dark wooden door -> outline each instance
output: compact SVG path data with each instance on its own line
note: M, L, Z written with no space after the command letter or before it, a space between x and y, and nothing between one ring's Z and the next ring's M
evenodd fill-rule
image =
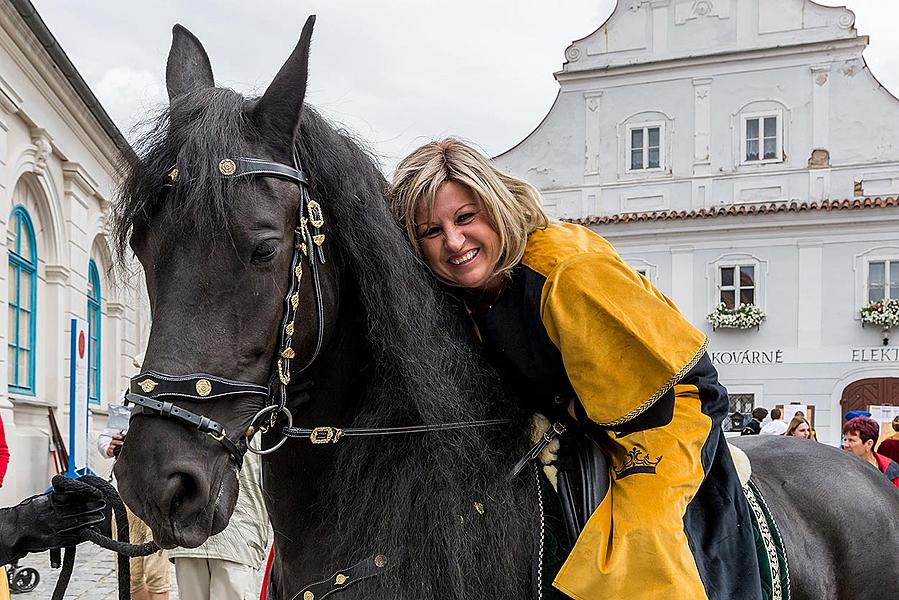
M853 382L844 389L841 400L841 417L845 417L846 412L854 410L867 410L869 405L899 405L899 378L871 378Z

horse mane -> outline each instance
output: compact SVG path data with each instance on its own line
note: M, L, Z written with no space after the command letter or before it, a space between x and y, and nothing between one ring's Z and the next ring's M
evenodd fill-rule
M525 449L525 415L501 393L497 376L480 357L460 306L440 289L389 214L385 201L386 181L369 153L345 132L334 128L309 105L303 108L297 151L311 182L310 194L322 204L329 244L337 250L340 272L352 285L340 293L356 293L365 316L364 339L371 362L364 368L364 397L353 425L370 427L445 423L494 418L513 418L514 426L466 429L422 435L359 438L352 445L336 445L336 476L322 500L332 516L326 538L335 570L374 554L392 555L405 548L404 564L360 585L366 596L401 599L442 598L457 600L524 598L528 594L528 571L538 524L533 476L508 481L509 470ZM216 235L227 232L234 198L241 197L232 186L248 184L218 177L216 157L248 156L270 137L246 117L253 102L230 90L215 87L179 97L138 143L136 156L127 163L112 224L119 264L125 264L129 237L155 215L166 219L166 225ZM159 194L176 159L179 168L177 194Z

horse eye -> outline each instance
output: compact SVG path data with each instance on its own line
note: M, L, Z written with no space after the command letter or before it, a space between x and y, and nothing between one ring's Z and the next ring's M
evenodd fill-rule
M257 245L253 252L251 261L255 264L260 264L268 262L272 260L277 252L278 246L274 240L267 240Z

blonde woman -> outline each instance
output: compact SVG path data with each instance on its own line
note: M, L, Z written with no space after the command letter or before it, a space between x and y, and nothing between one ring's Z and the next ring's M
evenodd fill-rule
M500 171L475 149L453 138L422 145L397 166L389 201L392 213L435 276L465 301L487 357L527 407L557 419L570 413L606 450L611 460L611 487L586 524L555 579L554 587L577 600L681 598L699 599L762 598L759 584L745 574L758 571L747 509L720 428L728 409L728 398L706 353L706 338L683 317L672 302L623 261L608 242L584 227L553 221L543 210L538 192L528 183Z

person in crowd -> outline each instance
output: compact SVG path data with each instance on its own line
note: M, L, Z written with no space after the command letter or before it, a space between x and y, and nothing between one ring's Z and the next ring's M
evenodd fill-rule
M0 487L2 487L7 470L10 456L6 440L2 417L0 417ZM0 568L0 600L7 600L9 597L9 592L6 572L5 568Z
M0 487L2 487L7 472L10 459L10 454L6 438L2 417L0 417Z
M899 464L899 414L892 419L891 426L894 432L891 436L883 440L878 448L877 452L882 455L888 457Z
M783 414L781 409L775 407L770 412L771 420L763 425L761 428L760 433L764 435L782 435L787 429L787 425L782 418Z
M759 435L761 431L761 423L768 415L768 410L761 407L757 407L751 412L752 419L746 424L741 432L741 435Z
M397 166L388 202L392 213L435 277L466 306L487 358L525 406L558 420L571 416L609 451L612 472L611 488L590 519L552 583L559 590L575 599L662 597L699 599L760 598L759 584L740 575L757 568L744 505L736 500L741 491L720 427L730 405L706 351L707 341L663 294L627 265L607 241L582 226L553 221L543 210L538 191L527 182L497 170L483 155L457 139L448 139L421 146ZM721 510L700 518L700 508L711 502ZM717 582L706 587L705 576Z
M796 437L804 439L811 439L812 428L808 420L802 416L795 416L788 425L783 435L791 437Z
M175 566L179 595L190 600L257 600L259 592L257 572L265 560L269 537L269 523L260 485L261 477L261 461L259 455L247 453L239 473L239 494L233 513L227 527L197 548L176 548L169 551Z
M842 440L844 449L881 471L892 482L895 487L899 488L899 464L887 457L874 452L874 446L879 437L879 424L873 419L869 417L856 417L845 423L842 429Z
M168 600L170 591L170 567L166 550L162 549L148 556L129 559L130 567L130 587L132 600ZM103 457L109 459L117 458L125 439L125 431L107 428L98 436L97 443L98 450ZM152 540L152 534L148 526L127 508L130 544L142 544Z

